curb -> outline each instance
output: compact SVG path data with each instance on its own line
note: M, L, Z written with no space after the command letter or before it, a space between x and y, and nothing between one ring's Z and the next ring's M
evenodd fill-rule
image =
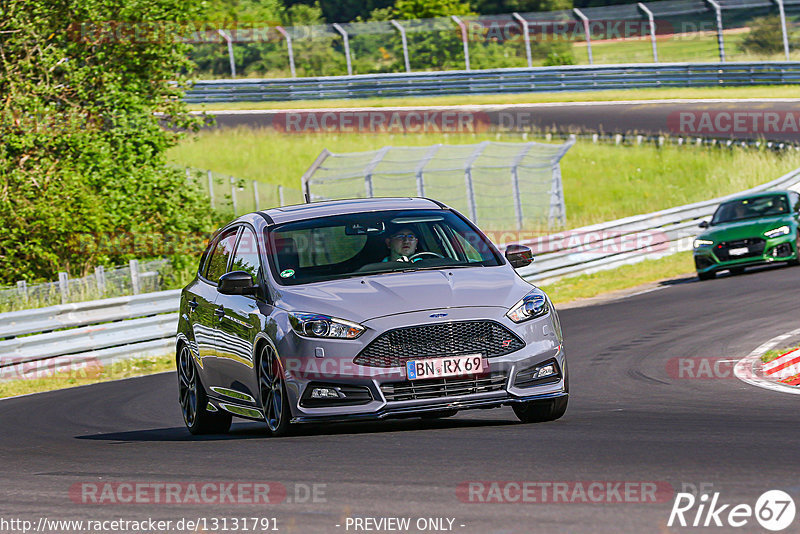
M800 394L800 387L783 383L779 381L787 377L783 375L788 373L787 369L793 369L797 362L793 361L800 357L800 351L791 351L776 359L781 361L776 365L771 362L766 367L761 361L761 356L781 343L789 339L800 335L800 329L796 329L773 338L759 346L746 356L737 362L734 368L734 375L743 382L766 389L783 393Z

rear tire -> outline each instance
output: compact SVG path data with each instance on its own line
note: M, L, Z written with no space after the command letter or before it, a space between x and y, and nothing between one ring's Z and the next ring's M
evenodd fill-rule
M717 276L715 271L710 271L708 272L698 272L697 275L700 281L704 281L713 279Z
M223 434L229 431L232 419L231 414L224 412L208 412L208 397L200 381L195 363L188 345L181 345L178 353L177 366L179 393L179 400L185 424L192 435L213 434Z

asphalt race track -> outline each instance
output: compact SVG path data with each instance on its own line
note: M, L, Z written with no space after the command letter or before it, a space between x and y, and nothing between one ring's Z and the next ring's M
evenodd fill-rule
M498 105L435 108L441 110L481 110L477 115L506 131L525 131L532 129L543 131L638 134L649 135L693 136L742 139L766 138L774 141L791 142L800 141L800 126L797 119L800 108L797 99L775 100L753 100L685 101L675 100L632 102L598 102L523 104L506 107ZM216 112L216 126L222 128L240 127L265 128L284 123L286 113L298 113L298 110L254 111L244 111ZM765 124L765 113L776 113L777 121L773 125ZM398 108L399 110L423 112L434 108ZM377 113L385 112L389 113L395 108L368 108ZM734 122L734 112L739 114L740 122ZM727 114L717 123L717 115L721 113ZM688 114L682 124L681 113ZM704 123L703 113L707 113L706 119L712 121ZM335 114L343 110L327 110ZM326 110L317 110L320 114Z
M0 517L65 519L275 517L282 532L345 532L345 517L454 517L453 532L469 533L576 532L675 532L696 530L666 527L674 496L671 492L657 503L473 503L460 501L455 490L468 481L586 482L600 481L668 483L675 492L691 485L720 492L720 502L754 504L760 494L779 488L799 499L800 397L756 388L734 378L702 379L671 378L667 370L670 359L681 357L742 357L768 339L797 327L799 268L775 267L701 283L692 278L613 302L561 311L571 371L571 398L568 413L556 423L520 425L509 408L461 413L452 419L433 421L409 420L321 427L305 426L292 437L269 439L257 423L236 422L230 435L195 439L184 429L177 400L175 375L170 373L0 401L0 453L4 491ZM69 489L83 482L206 482L210 481L274 481L287 488L288 500L275 505L86 504L70 500ZM307 489L318 483L317 503L308 502ZM736 532L763 532L753 521Z

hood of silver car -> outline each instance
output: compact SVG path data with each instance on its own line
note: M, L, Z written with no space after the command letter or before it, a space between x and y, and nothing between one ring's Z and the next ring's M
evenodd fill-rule
M278 288L277 306L290 311L318 313L358 322L385 316L423 310L436 310L444 308L476 306L510 308L532 289L531 285L519 278L508 265L493 267L476 267L381 274Z

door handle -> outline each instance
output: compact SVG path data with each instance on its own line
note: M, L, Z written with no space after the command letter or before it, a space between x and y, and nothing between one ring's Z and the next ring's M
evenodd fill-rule
M217 308L216 308L214 312L217 317L222 318L225 316L225 311L223 306L222 305Z
M191 312L195 311L198 306L197 300L193 298L193 299L186 304L190 307L190 312Z

